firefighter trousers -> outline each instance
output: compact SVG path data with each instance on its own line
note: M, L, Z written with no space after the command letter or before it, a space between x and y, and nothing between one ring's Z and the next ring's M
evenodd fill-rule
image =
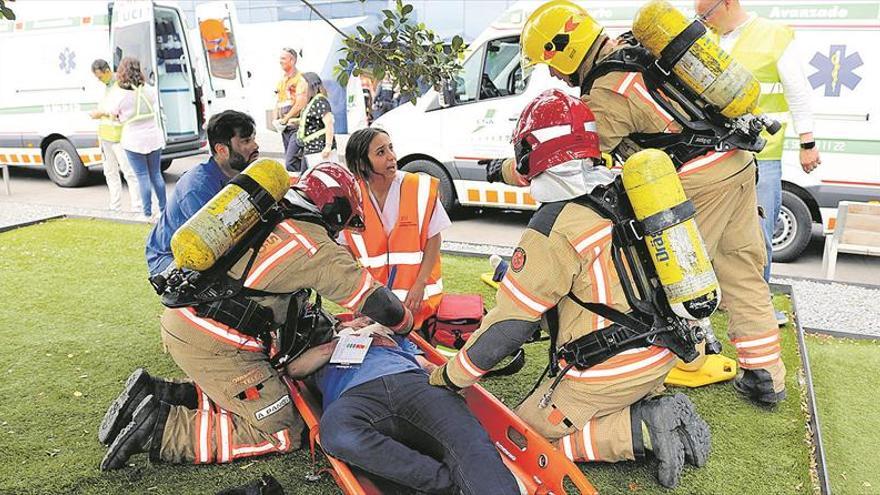
M304 424L292 402L289 378L281 376L269 363L262 342L215 321L197 317L191 308L167 309L161 320L162 340L168 351L181 369L196 383L197 408L161 403L156 431L151 448L150 460L177 463L226 463L240 458L288 452L299 448Z
M753 163L741 171L719 182L699 187L685 187L686 196L694 203L698 227L712 261L722 292L722 305L729 314L728 334L737 351L739 367L747 369L765 369L772 376L775 392L784 389L785 369L782 361L779 332L770 297L769 286L762 276L767 255L757 207L755 167Z
M577 462L614 462L635 459L630 412L630 406L642 399L660 394L665 390L663 382L668 372L674 365L674 359L625 379L612 381L586 380L566 377L560 381L553 393L549 404L542 408L539 403L553 382L546 379L536 391L525 399L515 412L528 424L552 443L571 460Z

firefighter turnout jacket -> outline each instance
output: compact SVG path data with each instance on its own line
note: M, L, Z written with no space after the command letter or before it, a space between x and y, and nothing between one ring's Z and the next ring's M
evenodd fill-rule
M303 423L291 401L291 384L284 374L270 365L268 343L215 320L198 316L194 308L165 309L161 321L163 342L178 365L197 384L198 407L162 403L158 424L151 449L151 459L169 462L222 463L245 457L289 451L299 447ZM236 279L244 275L245 288L279 294L288 294L309 287L351 311L364 314L400 333L409 331L413 319L393 294L359 266L346 249L331 239L324 225L293 219L286 219L277 224L261 247L248 273L242 274L253 252L247 252L228 274ZM271 310L277 323L282 323L286 315L289 297L266 296L252 298Z

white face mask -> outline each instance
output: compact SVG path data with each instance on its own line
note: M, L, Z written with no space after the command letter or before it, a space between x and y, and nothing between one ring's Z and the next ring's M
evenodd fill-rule
M552 167L532 179L530 193L538 201L544 203L572 199L589 193L597 186L611 183L615 179L615 174L607 168L602 166L594 166L592 158L582 160L573 160Z

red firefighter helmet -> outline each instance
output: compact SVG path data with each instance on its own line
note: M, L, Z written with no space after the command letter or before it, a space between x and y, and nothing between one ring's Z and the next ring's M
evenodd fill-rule
M362 199L360 189L353 175L345 168L338 164L330 162L323 162L305 172L293 187L304 193L308 200L318 208L324 220L335 233L345 228L352 228L358 230L364 230Z
M511 140L515 150L517 171L521 175L528 181L550 168L572 160L591 158L600 159L599 141L594 114L584 102L557 89L552 89L543 92L528 104L521 114Z

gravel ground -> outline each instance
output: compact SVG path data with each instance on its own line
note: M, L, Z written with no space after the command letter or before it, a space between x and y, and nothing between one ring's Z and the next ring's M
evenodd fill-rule
M797 316L802 327L813 330L849 333L880 338L880 306L876 305L880 298L880 286L870 287L834 282L799 279L772 278L772 282L791 285L798 312Z

